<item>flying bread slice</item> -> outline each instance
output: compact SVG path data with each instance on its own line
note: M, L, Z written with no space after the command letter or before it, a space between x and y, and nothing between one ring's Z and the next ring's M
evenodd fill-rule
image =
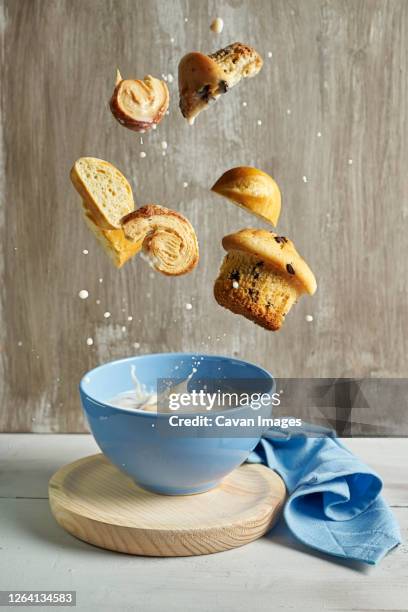
M104 250L117 268L119 268L141 250L143 241L136 242L132 242L126 239L122 228L118 229L107 230L99 227L95 222L87 210L84 205L84 217L86 224Z
M117 229L121 227L120 221L122 217L134 210L135 206L131 186L123 174L109 162L91 157L82 157L76 161L70 173L71 181L83 200L86 209L98 227L104 229Z
M261 70L263 63L262 58L256 50L249 46L236 42L210 55L206 55L196 52L189 53L182 58L179 64L178 74L180 101L180 109L184 117L192 124L200 112L207 108L209 104L237 84L244 78L253 77Z

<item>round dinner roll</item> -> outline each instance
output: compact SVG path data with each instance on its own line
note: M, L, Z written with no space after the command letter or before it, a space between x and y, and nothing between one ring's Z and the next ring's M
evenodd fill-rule
M222 243L227 253L214 286L214 296L218 303L236 314L242 315L268 330L276 331L281 327L287 314L293 305L303 293L314 294L317 287L315 276L289 239L266 230L248 228L224 237Z
M231 169L224 173L216 182L211 189L216 193L229 199L239 206L256 215L274 226L277 224L281 209L281 194L278 185L271 176L259 169L253 167L240 166Z

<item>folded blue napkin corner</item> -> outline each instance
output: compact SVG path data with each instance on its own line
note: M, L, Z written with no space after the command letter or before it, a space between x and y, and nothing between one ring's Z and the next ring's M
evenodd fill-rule
M399 527L389 507L381 496L382 482L380 477L350 452L332 433L328 435L312 429L294 434L283 434L281 430L272 429L267 431L247 460L251 463L262 463L277 471L287 485L288 497L284 510L284 519L292 534L306 545L331 555L375 565L393 548L402 542Z

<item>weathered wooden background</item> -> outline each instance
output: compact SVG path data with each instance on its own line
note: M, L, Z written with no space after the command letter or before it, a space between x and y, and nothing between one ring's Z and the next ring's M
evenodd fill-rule
M208 0L2 0L1 5L1 244L0 279L1 302L0 431L84 431L76 384L85 370L107 360L136 353L191 350L230 354L260 363L278 376L352 376L403 377L407 375L408 143L408 2L404 0ZM292 238L317 275L319 288L314 298L304 297L291 313L280 333L269 333L217 306L212 296L212 284L223 256L220 241L224 234L258 222L208 190L221 173L235 165L255 165L273 174L281 188L284 202L278 230ZM184 278L169 279L155 274L139 259L117 272L88 232L80 215L80 202L69 181L69 169L76 158L83 155L102 157L116 164L131 180L137 203L158 202L183 211L195 225L201 245L201 262L195 272ZM264 55L265 65L258 78L241 84L189 127L179 113L176 79L169 83L172 110L158 129L142 138L118 125L107 108L117 66L125 76L176 74L179 57L193 49L210 52L237 40L254 45ZM407 418L399 407L390 406L372 419L397 431ZM209 31L210 20L218 15L226 21L220 36ZM82 288L90 292L87 300L77 297ZM162 153L161 141L169 143L165 157Z

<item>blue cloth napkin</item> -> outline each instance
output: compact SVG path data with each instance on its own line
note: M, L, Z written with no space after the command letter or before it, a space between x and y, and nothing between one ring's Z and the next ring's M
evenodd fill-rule
M281 430L272 429L267 431L247 460L251 463L262 463L277 471L287 485L288 497L284 510L284 518L289 529L302 543L323 552L350 560L356 560L375 565L394 547L402 542L399 527L389 507L381 496L382 482L379 476L356 457L332 435L327 436L312 430L294 434L282 434Z

